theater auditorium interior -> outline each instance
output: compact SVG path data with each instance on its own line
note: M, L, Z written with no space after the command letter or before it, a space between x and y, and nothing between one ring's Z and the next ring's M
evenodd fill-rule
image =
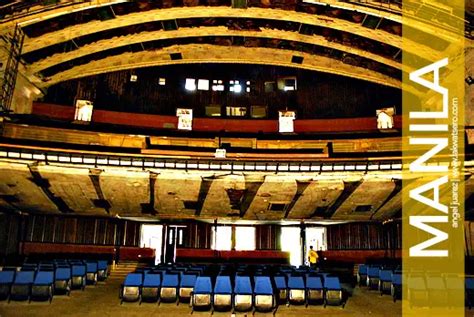
M40 0L24 1L0 0L0 316L210 316L278 315L283 316L400 316L402 312L402 74L402 55L423 59L446 49L451 29L441 21L456 18L441 0L436 5L405 1L408 16L402 22L401 0L318 1L314 0L92 0L88 1ZM466 96L464 141L465 218L466 312L474 302L474 90L473 7L467 3L465 19ZM458 290L449 289L449 275L437 280L444 288L422 282L418 293L434 292L437 306ZM411 45L402 48L402 26L417 29L428 44L424 46L409 38ZM423 11L426 21L409 18ZM443 29L438 35L430 32L434 24ZM404 94L420 93L408 87Z

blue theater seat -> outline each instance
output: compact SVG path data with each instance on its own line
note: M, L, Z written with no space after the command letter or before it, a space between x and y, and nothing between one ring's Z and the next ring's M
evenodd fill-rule
M97 277L99 281L103 281L107 278L108 274L108 261L106 260L99 260L97 263L98 272Z
M458 301L458 299L464 297L465 295L465 283L464 276L459 276L455 274L449 274L444 277L447 292L448 300L448 306L450 306Z
M196 310L207 310L211 308L212 300L212 287L211 278L206 276L198 276L196 280L192 294L191 303L193 311Z
M428 297L428 293L425 280L423 276L412 275L407 278L408 297L407 297L410 307L415 306L429 306Z
M197 274L184 273L181 277L179 291L179 301L185 303L189 303L191 298L191 294L193 290L194 286L196 282Z
M309 275L306 280L307 303L310 304L323 304L324 300L324 290L322 282L320 277L318 276L313 276Z
M255 276L254 297L254 304L257 311L263 312L267 312L272 311L275 306L276 306L274 292L271 281L269 276Z
M124 282L121 287L120 297L121 299L121 305L123 301L130 302L138 301L141 295L140 291L143 284L143 277L141 273L129 273L126 277Z
M84 263L80 262L73 262L72 264L71 262L72 283L72 289L80 289L84 290L86 283L86 266Z
M368 286L370 290L378 290L379 286L380 275L380 268L375 266L370 266L369 268L368 266L367 281L367 286Z
M448 294L446 285L444 279L441 275L427 275L426 278L426 284L428 292L428 298L430 307L443 307L447 306L448 302Z
M251 310L253 303L252 299L253 295L253 292L250 279L248 276L235 276L234 299L234 306L235 310L240 312L247 311Z
M160 293L160 300L163 302L172 303L177 301L178 297L179 279L179 275L177 274L173 274L165 273L162 279L162 283Z
M214 310L219 311L229 311L232 307L232 288L231 281L229 276L217 276L214 289L213 296L213 304Z
M289 300L289 304L300 305L305 304L306 300L306 289L303 277L299 276L290 276L288 280Z
M394 302L396 302L397 299L401 299L402 295L402 276L401 272L395 272L392 274L391 281L391 294Z
M144 277L141 292L141 301L148 302L156 302L159 298L160 291L161 287L161 274L157 273L148 273L144 275Z
M286 280L286 276L278 275L273 277L275 287L277 291L277 300L279 304L286 304L288 301L288 289Z
M467 306L468 306L470 310L474 304L474 278L470 277L467 277L465 281L465 289L466 293L465 295Z
M33 263L27 263L23 264L20 270L23 271L36 271L38 269L38 265Z
M16 273L14 281L11 288L9 300L26 300L30 298L31 291L31 287L34 281L35 271L20 271Z
M97 282L98 278L97 279L98 273L98 266L97 262L93 261L87 261L86 264L86 283L90 285L94 285L98 283Z
M391 290L392 280L392 271L390 270L380 270L379 275L379 290L382 296L385 292L385 294L390 294Z
M48 300L51 302L53 298L54 273L55 271L37 271L34 281L31 288L31 299L36 300Z
M10 294L10 290L15 278L15 271L0 271L0 300L7 300Z
M55 270L54 286L54 290L55 294L65 294L70 295L72 281L71 268L68 266L58 266Z
M364 264L360 264L358 268L357 280L359 285L360 286L364 285L365 287L367 284L367 280L368 266Z
M343 298L343 294L339 279L338 277L332 276L327 276L324 280L325 299L324 306L329 305L340 305L342 304L344 308Z

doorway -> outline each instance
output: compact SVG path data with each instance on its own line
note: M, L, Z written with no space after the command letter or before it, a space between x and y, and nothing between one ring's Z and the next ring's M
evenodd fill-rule
M174 263L176 258L176 249L181 248L185 246L185 228L187 227L181 226L168 226L166 233L166 244L164 250L164 263Z
M163 225L156 225L142 224L141 229L141 233L140 246L146 248L151 248L155 250L155 264L159 264L161 262L162 252L162 241Z
M280 238L282 251L290 252L290 264L296 266L302 265L302 246L301 229L298 227L281 227L281 234Z
M311 245L315 251L323 251L327 250L326 232L326 228L320 227L307 227L305 231L306 233L306 237L305 254L308 254ZM305 261L307 261L306 257L305 256Z

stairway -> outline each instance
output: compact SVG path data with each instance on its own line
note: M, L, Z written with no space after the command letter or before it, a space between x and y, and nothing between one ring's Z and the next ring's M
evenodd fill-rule
M123 282L127 274L132 272L136 270L138 268L144 267L147 265L145 263L141 263L133 261L122 261L117 264L113 265L110 266L110 274L107 280L110 281L118 281Z

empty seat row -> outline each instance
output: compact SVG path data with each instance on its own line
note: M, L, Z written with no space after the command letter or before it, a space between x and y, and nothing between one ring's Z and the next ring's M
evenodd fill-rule
M0 271L0 300L22 300L47 300L52 301L54 289L54 272L50 271L21 271L17 272L13 271Z
M120 294L121 302L177 302L191 302L193 309L201 310L211 308L218 311L224 311L232 309L239 311L249 311L252 307L260 311L270 311L280 304L310 304L339 305L343 304L343 292L338 278L333 276L327 276L323 279L319 276L291 276L281 275L273 277L267 276L256 276L252 278L248 276L237 275L233 277L225 275L218 275L215 279L209 276L201 276L197 274L183 273L179 274L164 272L148 271L146 272L136 272L128 274L121 288Z
M99 276L106 277L108 272L107 261L90 262L76 261L66 261L52 264L46 263L35 264L27 263L18 268L14 267L4 267L0 272L0 300L48 300L51 302L54 294L65 294L70 295L71 289L80 289L84 290L86 283L95 284Z

